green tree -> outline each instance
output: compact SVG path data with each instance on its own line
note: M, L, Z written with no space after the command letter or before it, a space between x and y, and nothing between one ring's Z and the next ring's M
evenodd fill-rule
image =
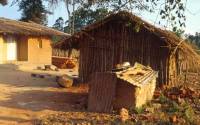
M200 48L200 33L196 32L195 35L189 34L186 35L186 37L190 42L194 44L199 48Z
M113 12L115 12L120 10L124 10L133 11L133 13L136 9L139 10L144 11L155 12L159 11L159 14L161 19L159 20L164 20L166 21L166 25L167 27L171 26L173 29L173 31L179 30L179 28L184 27L185 27L185 19L186 21L185 13L187 2L187 0L86 0L88 1L80 0L43 0L43 1L47 1L53 5L59 5L59 3L64 1L66 4L67 12L68 14L70 27L71 27L70 31L71 33L75 32L73 31L75 24L74 25L75 16L72 16L72 14L75 10L78 7L74 6L76 5L79 7L80 7L86 3L92 6L92 5L101 6L105 6L103 7L108 8ZM5 3L3 2L8 0L0 0L0 3ZM18 2L22 1L24 0L12 0ZM40 1L42 0L29 0L32 1ZM73 17L72 19L69 17Z
M89 7L90 8L86 7L80 7L80 8L75 11L74 11L72 16L76 17L74 19L74 31L76 32L78 31L83 27L90 24L95 23L93 22L98 21L102 19L109 14L109 12L107 8L99 8L94 10ZM69 23L67 20L66 24L67 22L67 26L65 28L65 32L68 32L69 34L69 28L70 30ZM74 17L69 17L72 18Z
M166 22L165 26L168 27L172 27L173 31L176 31L183 27L185 27L185 22L186 18L185 15L185 11L187 0L95 0L95 2L92 0L94 4L95 3L97 2L97 3L102 6L102 5L112 9L113 13L114 12L122 10L132 11L134 12L137 10L143 12L141 11L146 11L152 13L154 13L158 11L160 16L160 19L159 24L161 20Z
M62 17L59 17L56 21L52 28L53 28L60 31L64 31L64 21Z
M68 23L69 29L69 33L72 34L74 33L74 21L75 19L74 18L76 17L72 16L72 14L75 10L76 6L77 5L81 6L81 3L84 1L80 0L45 0L49 2L51 6L59 6L59 3L64 2L66 6L67 11L65 12L68 14L66 14L68 17Z
M47 23L47 14L50 14L50 12L46 10L43 4L42 5L42 0L20 0L18 4L19 4L19 11L22 11L22 16L20 20L22 21L29 22L27 21L32 21L36 23L46 25Z
M180 29L176 30L174 32L177 36L181 38L182 37L183 37L185 31Z
M186 18L185 15L185 11L187 3L187 0L89 0L85 1L79 0L49 0L50 3L58 3L61 1L65 1L66 5L73 5L78 3L79 7L83 5L86 3L90 5L91 6L95 6L95 8L99 7L110 8L108 9L112 12L116 12L121 10L125 10L134 12L137 10L142 11L146 11L154 13L158 11L160 16L157 16L160 18L159 24L161 20L162 20L166 22L165 26L168 27L172 27L173 29L173 31L179 30L180 28L185 27L185 22ZM73 22L73 19L68 19L72 21L68 21L70 22ZM73 17L75 16L71 16L69 17ZM73 25L73 23L72 24L71 28ZM70 6L66 7L69 8L69 7ZM74 12L73 10L72 13Z

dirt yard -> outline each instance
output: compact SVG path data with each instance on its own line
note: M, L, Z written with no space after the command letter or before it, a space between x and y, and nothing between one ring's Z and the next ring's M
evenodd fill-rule
M188 76L185 84L178 87L166 88L157 88L154 94L153 100L139 108L132 108L128 109L129 114L129 118L125 121L121 120L123 115L117 110L110 114L106 114L96 113L87 112L87 110L77 110L76 112L68 111L64 113L60 113L48 115L36 120L36 125L171 125L175 124L180 125L199 125L200 121L199 116L200 118L200 94L199 90L200 86L200 76L196 73L191 73L193 74L188 74Z
M86 89L82 89L85 87L73 87L69 89L60 88L56 83L55 79L56 73L51 72L41 72L45 75L45 78L39 78L31 77L31 72L42 73L38 71L33 70L23 71L15 70L14 66L10 66L6 67L4 66L0 66L0 86L1 90L0 97L0 125L16 125L21 124L28 125L33 123L33 120L43 116L55 113L60 113L68 111L73 111L77 100L79 100L86 95Z
M66 89L59 87L56 82L55 79L57 75L65 74L65 73L73 75L76 71L70 70L60 70L59 72L53 71L44 71L27 69L15 70L15 66L0 66L0 86L1 90L0 97L0 125L49 125L66 124L73 125L77 124L82 125L100 125L104 124L111 125L111 124L116 125L122 124L119 118L119 113L115 111L111 114L105 114L93 113L87 112L86 107L87 98L88 90L88 86L84 84L80 84L70 88ZM132 124L179 124L184 125L191 124L195 124L199 123L200 109L200 95L199 91L200 85L200 78L198 74L193 74L189 76L186 84L196 88L196 92L192 89L175 88L171 90L167 90L162 92L160 91L153 100L146 105L140 108L132 109L128 109L130 113L129 116L130 118L125 122L127 125ZM43 74L46 78L37 78L31 76L32 73Z

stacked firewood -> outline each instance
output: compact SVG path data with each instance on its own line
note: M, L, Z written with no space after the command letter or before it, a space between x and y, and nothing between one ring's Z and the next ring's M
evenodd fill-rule
M67 60L65 63L66 68L69 69L73 69L76 65L75 61L71 60Z
M61 69L71 69L75 68L77 61L75 59L65 58L57 57L53 57L52 60L53 65L54 65Z
M163 94L170 99L175 101L179 101L179 99L184 98L192 99L196 98L200 98L200 92L196 91L192 88L190 87L182 86L180 87L175 87L168 89L163 90ZM156 92L155 90L154 97L157 98L161 95L161 92L162 94L161 90L159 91L158 89Z
M177 100L179 98L187 98L191 99L198 98L200 97L200 93L196 91L192 88L188 87L186 87L180 86L182 87L178 87L170 89L165 91L165 95L171 99L173 100Z

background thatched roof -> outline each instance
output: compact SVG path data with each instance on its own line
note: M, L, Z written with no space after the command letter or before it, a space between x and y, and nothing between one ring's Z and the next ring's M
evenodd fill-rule
M200 61L200 57L186 41L180 38L174 33L170 31L165 30L158 28L153 25L152 25L147 22L136 16L131 13L124 11L120 11L122 12L115 13L108 16L104 19L93 24L87 26L83 28L80 32L76 33L70 37L64 40L54 44L54 48L67 49L70 41L71 42L70 45L74 44L73 43L73 42L77 42L80 35L84 35L87 36L86 32L88 32L95 29L100 27L110 22L120 20L126 22L136 23L140 24L140 28L144 28L148 30L150 32L155 35L163 41L164 41L169 44L169 49L170 49L175 52L174 53L178 50L182 53L182 57L183 57L188 61L192 62L192 64L198 64L199 66Z
M11 34L28 35L41 36L45 35L43 36L50 36L54 35L55 37L55 35L62 36L69 36L69 34L64 33L47 27L45 26L40 25L32 22L25 22L13 20L8 19L4 18L0 18L0 34L4 33Z

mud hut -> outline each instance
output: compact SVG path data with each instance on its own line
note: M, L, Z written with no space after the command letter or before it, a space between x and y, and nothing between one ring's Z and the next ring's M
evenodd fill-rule
M178 37L170 31L164 30L156 27L129 12L122 11L117 13L112 14L100 21L93 24L89 25L84 28L79 32L75 34L71 37L54 45L56 47L62 49L67 49L71 46L79 47L80 51L79 72L80 78L84 81L89 81L91 73L98 72L110 71L118 64L125 62L129 62L133 65L136 61L146 66L150 66L154 71L159 71L158 78L158 83L163 85L163 84L175 86L182 70L182 65L193 66L199 66L200 57L192 48L188 43Z
M56 36L57 37L65 37L69 36L69 35L59 31L31 22L23 22L4 18L0 18L0 64L11 63L27 62L28 63L47 64L51 64L52 52L52 47L51 45L53 42L52 38Z

